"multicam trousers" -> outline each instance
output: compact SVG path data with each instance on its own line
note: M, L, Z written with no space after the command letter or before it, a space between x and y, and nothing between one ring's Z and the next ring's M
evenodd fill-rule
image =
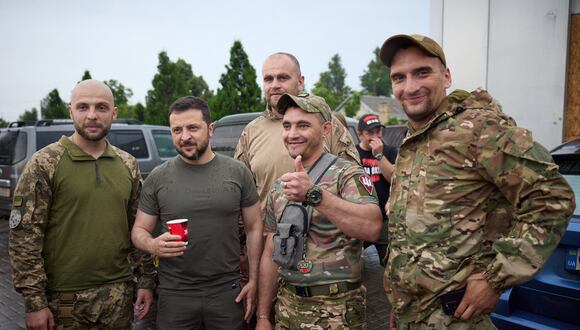
M366 324L366 288L362 285L360 288L340 294L323 296L303 297L296 295L284 287L280 287L277 298L278 298L275 308L276 312L276 322L275 329L279 330L286 329L364 329Z
M107 284L93 288L70 292L49 292L48 297L49 307L54 317L58 329L110 329L121 330L130 329L133 318L133 282L121 282L117 283Z
M451 316L445 314L441 308L439 308L432 313L426 318L419 322L407 322L397 321L397 329L402 330L437 330L441 329L458 330L467 330L471 329L480 330L495 330L496 328L491 321L489 314L480 315L467 321L463 321Z

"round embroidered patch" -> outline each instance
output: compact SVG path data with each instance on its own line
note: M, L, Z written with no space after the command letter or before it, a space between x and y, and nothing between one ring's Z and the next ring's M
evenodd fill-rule
M16 228L20 223L21 221L21 213L19 210L15 209L14 208L11 212L9 220L9 227L12 229Z

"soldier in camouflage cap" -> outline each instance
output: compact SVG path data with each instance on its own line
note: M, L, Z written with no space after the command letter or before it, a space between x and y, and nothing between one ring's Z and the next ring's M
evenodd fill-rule
M74 122L75 132L71 137L64 136L58 141L36 152L26 166L16 188L11 215L9 250L13 272L13 282L16 290L24 295L27 327L33 329L71 328L76 329L129 329L133 320L133 268L138 278L138 287L135 306L135 317L140 320L148 313L152 300L155 270L152 257L137 250L131 245L130 232L137 208L137 200L141 187L141 179L136 159L130 154L111 145L105 138L117 113L111 90L104 83L94 80L86 80L79 83L72 91L69 113Z
M301 73L299 61L293 54L278 52L267 57L262 66L263 92L267 106L260 116L248 124L244 129L240 137L235 153L234 158L243 162L250 170L254 177L260 198L261 210L263 216L269 189L274 181L284 173L292 171L294 166L293 161L285 150L281 137L282 133L282 116L277 110L277 102L285 92L297 96L304 88L305 77ZM333 118L331 133L326 136L324 147L326 152L336 155L347 160L359 163L359 158L352 137L346 128L337 120ZM247 280L247 262L245 254L242 258L242 275ZM241 242L246 241L242 235ZM244 232L242 227L240 233Z
M400 329L436 329L452 327L456 329L494 329L489 316L502 291L531 279L541 268L561 239L575 205L573 193L545 148L533 140L531 131L516 126L513 119L503 113L498 103L484 90L469 92L457 90L446 96L446 89L451 85L451 76L441 47L430 38L418 35L397 35L386 40L381 49L381 59L390 69L394 95L401 103L409 119L409 133L400 148L393 175L390 198L387 204L389 220L389 251L384 278L385 289L392 307L392 325Z
M274 182L268 196L265 220L266 243L260 266L260 279L257 329L271 329L268 317L274 295L277 291L276 318L276 329L364 329L366 320L365 288L362 284L362 240L374 240L379 237L381 226L381 215L371 181L359 165L334 156L329 156L336 161L323 174L317 184L313 183L307 172L324 156L324 137L331 133L330 110L322 98L305 94L297 96L286 94L280 98L278 111L283 115L282 124L283 128L282 139L290 156L294 161L295 172L286 173ZM289 202L300 202L312 208L310 225L304 245L304 252L295 267L280 267L273 261L274 235L280 228L279 222L283 211ZM282 280L278 289L278 274Z

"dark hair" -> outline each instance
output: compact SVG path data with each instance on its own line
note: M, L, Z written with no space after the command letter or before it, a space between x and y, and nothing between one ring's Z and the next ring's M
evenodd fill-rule
M181 98L180 98L173 103L170 107L169 112L169 116L173 113L178 113L189 110L199 110L202 112L203 120L209 125L211 122L211 115L210 110L206 101L200 97L190 96L186 96Z

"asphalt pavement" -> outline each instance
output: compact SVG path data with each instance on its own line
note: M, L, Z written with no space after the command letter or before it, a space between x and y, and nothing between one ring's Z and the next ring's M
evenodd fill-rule
M0 219L0 330L12 330L25 329L24 318L24 305L22 297L14 291L12 283L12 273L8 255L8 221L4 219ZM380 265L376 251L374 247L370 247L364 252L365 264L365 269L363 282L367 289L367 329L372 330L386 329L388 324L389 306L383 288L382 281L383 269Z

